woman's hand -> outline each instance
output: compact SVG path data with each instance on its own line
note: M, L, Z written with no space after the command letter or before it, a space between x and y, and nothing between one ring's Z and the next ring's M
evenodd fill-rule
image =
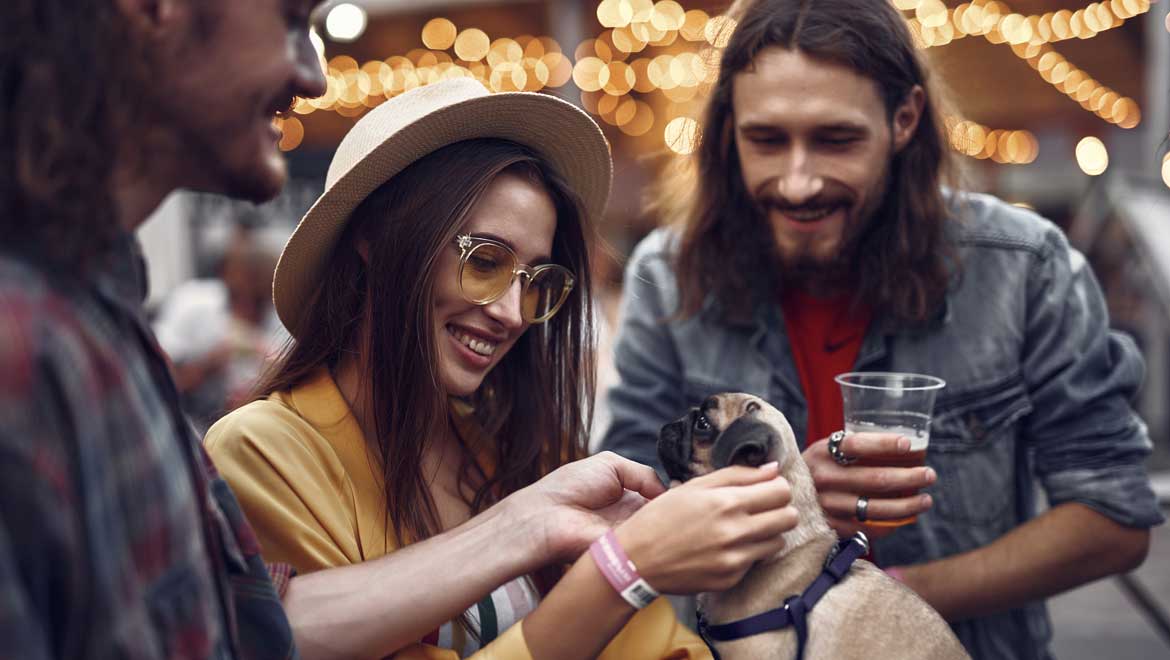
M665 490L653 469L609 452L602 453L562 466L536 483L513 494L502 502L509 515L510 524L526 526L535 545L531 550L534 569L552 562L572 562L585 552L591 542L641 508L648 500L657 496Z
M791 492L787 480L779 476L777 464L772 463L756 468L733 466L690 480L649 502L615 531L618 539L643 579L660 592L677 594L724 590L736 584L753 564L778 552L784 547L783 533L795 529L799 515L790 504Z

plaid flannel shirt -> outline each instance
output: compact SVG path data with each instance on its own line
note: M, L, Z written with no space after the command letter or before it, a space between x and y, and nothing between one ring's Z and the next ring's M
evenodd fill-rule
M135 239L127 234L117 242L85 281L61 274L46 265L0 254L0 658L296 658L292 634L272 578L287 580L287 571L267 572L252 532L227 484L219 478L182 412L165 361L142 315L145 275Z

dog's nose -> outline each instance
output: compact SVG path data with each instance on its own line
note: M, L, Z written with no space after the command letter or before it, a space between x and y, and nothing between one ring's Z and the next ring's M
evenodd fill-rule
M766 423L754 417L741 417L734 422L717 438L712 454L712 464L716 469L732 465L742 465L756 467L775 459L774 455L779 439L773 428Z

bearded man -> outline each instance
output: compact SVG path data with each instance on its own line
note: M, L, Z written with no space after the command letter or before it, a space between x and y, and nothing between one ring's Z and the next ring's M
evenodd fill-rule
M853 0L756 0L736 2L729 14L739 22L722 54L720 74L707 102L698 147L690 161L661 180L657 207L672 226L655 231L637 247L627 271L615 359L621 382L609 392L612 421L602 446L660 469L654 447L659 427L715 392L745 391L766 399L786 415L801 440L825 511L841 536L864 528L874 541L873 558L942 613L975 658L1047 658L1052 634L1044 599L1063 590L1140 565L1148 550L1150 527L1163 521L1143 465L1152 445L1129 403L1142 379L1143 362L1132 340L1110 330L1105 304L1090 268L1054 224L1000 200L947 187L951 165L944 126L926 65L901 15L889 2ZM843 427L842 400L834 375L852 371L916 372L938 376L948 383L938 398L925 467L875 467L850 461L908 453L910 442L897 434L857 433L837 437L835 459L824 440ZM915 516L916 522L895 528L872 524ZM1047 508L1038 507L1036 490L1046 494Z

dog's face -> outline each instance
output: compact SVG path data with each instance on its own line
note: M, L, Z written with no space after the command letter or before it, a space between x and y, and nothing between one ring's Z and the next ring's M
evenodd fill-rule
M738 393L713 395L678 420L667 424L661 429L657 446L659 457L672 481L684 482L691 478L731 465L759 466L772 461L784 461L787 452L796 450L794 436L783 414L765 401L752 395Z

